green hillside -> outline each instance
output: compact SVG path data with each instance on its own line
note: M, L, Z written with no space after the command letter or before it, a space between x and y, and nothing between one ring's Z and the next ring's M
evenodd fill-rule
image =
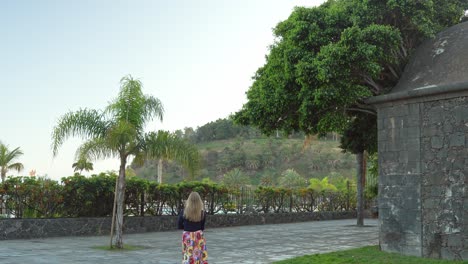
M306 179L313 178L321 178L328 176L330 180L342 176L350 179L354 177L355 169L355 160L354 155L341 152L338 141L322 139L318 140L312 140L306 144L304 139L272 138L263 137L250 139L238 137L234 139L215 140L195 143L203 157L202 167L196 180L201 180L207 178L216 182L221 182L225 174L237 168L247 176L248 184L255 185L277 185L282 172L288 169L293 169ZM188 178L188 173L180 166L174 162L164 161L163 176L163 183L176 183ZM157 170L157 161L149 161L142 168L133 166L138 177L156 180Z

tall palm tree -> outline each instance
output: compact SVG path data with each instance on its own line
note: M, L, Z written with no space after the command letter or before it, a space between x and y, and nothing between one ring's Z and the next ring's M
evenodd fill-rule
M148 158L159 158L161 154L169 154L188 168L191 173L194 174L199 164L199 154L195 147L184 142L169 140L165 137L160 137L166 132L156 132L144 133L145 124L156 117L162 121L164 112L162 104L159 99L142 93L142 83L128 75L121 79L121 85L119 95L102 111L87 109L82 109L75 112L69 112L60 118L52 134L52 146L54 157L58 152L59 148L68 137L77 136L86 140L79 148L76 153L77 157L86 157L92 160L114 157L120 159L119 175L116 182L115 198L113 220L115 214L115 244L117 248L123 248L123 240L122 236L126 167L129 158L133 157L140 162ZM111 248L112 240L113 226L111 232Z
M162 174L163 160L174 160L180 163L186 167L193 157L195 157L199 155L198 149L186 140L180 138L174 133L170 133L167 131L159 131L156 133L150 133L148 137L150 141L154 142L158 142L158 144L152 144L148 146L147 150L146 150L150 157L155 157L158 161L157 173L158 183L162 183Z
M80 173L81 174L83 170L88 171L86 172L93 170L93 163L86 159L87 158L81 157L76 162L72 164L72 169L73 167L75 172L79 171Z
M19 156L23 155L23 154L22 150L18 147L10 151L7 145L4 145L1 141L0 143L0 173L2 182L5 182L4 181L6 177L6 173L10 170L15 170L19 172L24 168L24 164L15 161Z

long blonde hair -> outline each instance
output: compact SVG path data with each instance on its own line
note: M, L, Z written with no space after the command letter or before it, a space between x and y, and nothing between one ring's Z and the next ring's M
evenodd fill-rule
M185 203L184 216L187 219L193 222L198 222L202 220L202 210L204 209L204 205L202 200L200 196L197 192L191 192Z

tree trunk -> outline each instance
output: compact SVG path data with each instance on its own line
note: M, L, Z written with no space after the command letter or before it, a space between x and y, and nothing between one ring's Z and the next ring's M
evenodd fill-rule
M157 171L158 183L161 184L162 184L162 175L163 165L163 161L164 160L160 159L158 161L158 167Z
M118 186L116 192L117 201L116 205L117 209L116 216L116 224L115 228L116 238L115 243L117 248L122 249L123 247L123 220L125 192L125 175L126 157L121 157L121 161L119 173Z
M367 152L364 152L363 155L362 168L363 172L362 173L363 177L362 178L362 183L363 189L364 191L367 184Z
M117 177L116 179L114 191L114 198L112 214L111 226L110 239L110 249L112 249L113 245L113 239L115 223L116 211L117 190L118 186L119 178Z
M363 164L364 166L363 160L364 154L365 153L361 152L356 154L357 168L357 221L357 226L363 226L364 224L364 209L363 202L364 204L363 189L363 175L364 171Z

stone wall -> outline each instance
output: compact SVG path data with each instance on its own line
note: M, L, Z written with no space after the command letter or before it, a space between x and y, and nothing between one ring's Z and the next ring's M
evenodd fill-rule
M378 109L379 176L379 199L380 243L383 250L402 254L436 258L468 260L468 198L466 185L468 181L468 97L462 96L453 98L423 98L412 100L402 100L380 105Z
M57 218L53 219L0 219L0 240L15 239L23 239L53 237L64 236L79 236L108 235L110 230L111 223L110 218ZM221 215L207 215L206 228L228 227L233 226L288 223L323 220L344 219L356 218L356 212L313 212L311 213L291 213L269 214L257 214L239 215L235 214ZM124 234L176 230L177 226L177 216L149 216L145 217L127 217L124 221Z
M422 256L421 239L422 234L421 225L421 203L420 199L421 193L420 185L421 181L420 150L420 103L396 103L387 105L378 109L378 137L379 159L379 209L380 232L379 236L381 248L386 251L401 253L407 255Z
M423 231L423 255L428 257L450 259L463 259L468 260L468 198L467 194L468 172L468 97L462 97L447 100L427 102L423 104L421 140L421 149L423 157L422 169L421 196L423 215L422 221Z

